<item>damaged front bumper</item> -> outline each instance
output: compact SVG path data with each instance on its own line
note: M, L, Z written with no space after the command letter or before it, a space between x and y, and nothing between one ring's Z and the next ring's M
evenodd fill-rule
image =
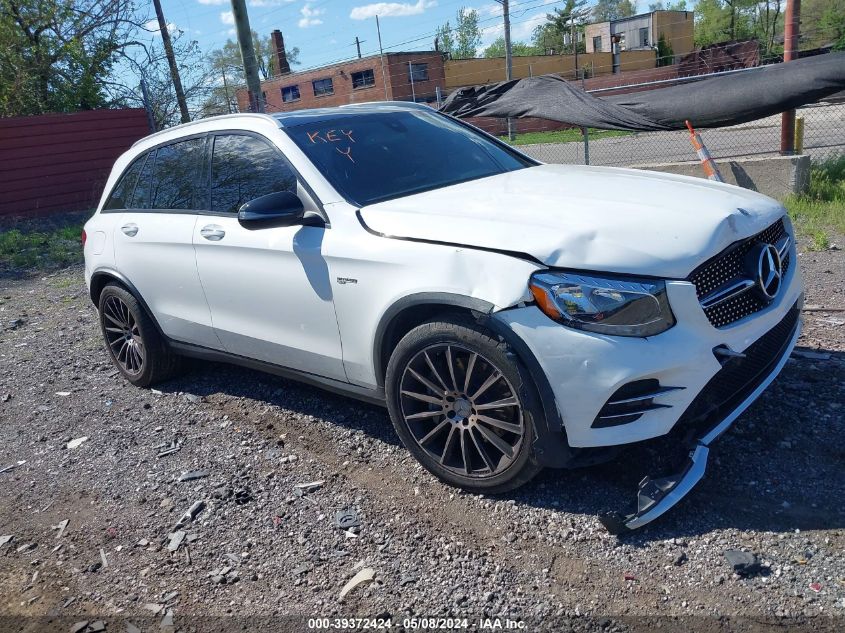
M770 356L771 360L755 372L741 390L728 400L717 405L710 405L709 415L700 415L692 420L681 420L679 424L689 424L692 428L701 429L688 443L690 449L686 461L677 473L657 478L647 476L639 483L636 512L626 515L614 512L599 516L604 526L614 535L637 529L655 520L674 506L693 489L705 474L710 445L723 434L744 411L755 401L777 376L787 361L799 337L801 328L799 300L779 325L749 348L778 346L777 352ZM722 372L736 371L734 363L748 363L753 362L743 353L738 357L726 360ZM708 386L721 380L718 373L698 397L706 399ZM690 408L694 414L709 403L701 402L697 406L694 401Z

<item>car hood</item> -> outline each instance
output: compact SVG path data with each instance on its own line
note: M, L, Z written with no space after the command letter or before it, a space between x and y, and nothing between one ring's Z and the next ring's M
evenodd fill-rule
M365 206L358 212L367 229L387 237L404 238L526 254L548 266L685 279L694 268L735 241L756 234L777 220L785 211L777 201L741 188L691 177L627 169L557 165L541 165Z

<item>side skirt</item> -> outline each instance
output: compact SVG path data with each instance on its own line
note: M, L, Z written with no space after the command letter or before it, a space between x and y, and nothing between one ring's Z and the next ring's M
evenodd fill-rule
M353 398L368 403L386 407L386 401L384 389L380 387L368 388L270 363L196 345L172 340L167 341L173 352L194 359L232 364L271 374L326 390L336 394Z

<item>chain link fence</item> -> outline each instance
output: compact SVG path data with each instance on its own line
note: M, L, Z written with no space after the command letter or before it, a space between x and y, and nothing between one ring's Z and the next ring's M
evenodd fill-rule
M687 131L621 133L615 136L608 136L600 131L589 130L585 136L569 134L566 142L543 142L544 137L554 140L555 133L535 133L516 138L519 149L544 162L564 164L586 164L606 166L628 167L681 162L698 162ZM777 115L735 126L698 130L706 146L715 160L772 156L778 155L780 150L781 116ZM811 156L814 161L822 161L845 153L845 95L805 106L796 111L796 116L803 121L803 153ZM631 84L619 88L631 90L646 88L648 84Z

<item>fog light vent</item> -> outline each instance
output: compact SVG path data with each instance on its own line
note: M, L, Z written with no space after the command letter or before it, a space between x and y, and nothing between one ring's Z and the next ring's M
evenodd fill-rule
M645 379L631 382L624 385L617 390L604 405L592 424L592 428L605 428L634 422L647 412L663 408L669 408L672 406L655 402L655 400L666 393L684 388L685 387L661 386L657 379Z

